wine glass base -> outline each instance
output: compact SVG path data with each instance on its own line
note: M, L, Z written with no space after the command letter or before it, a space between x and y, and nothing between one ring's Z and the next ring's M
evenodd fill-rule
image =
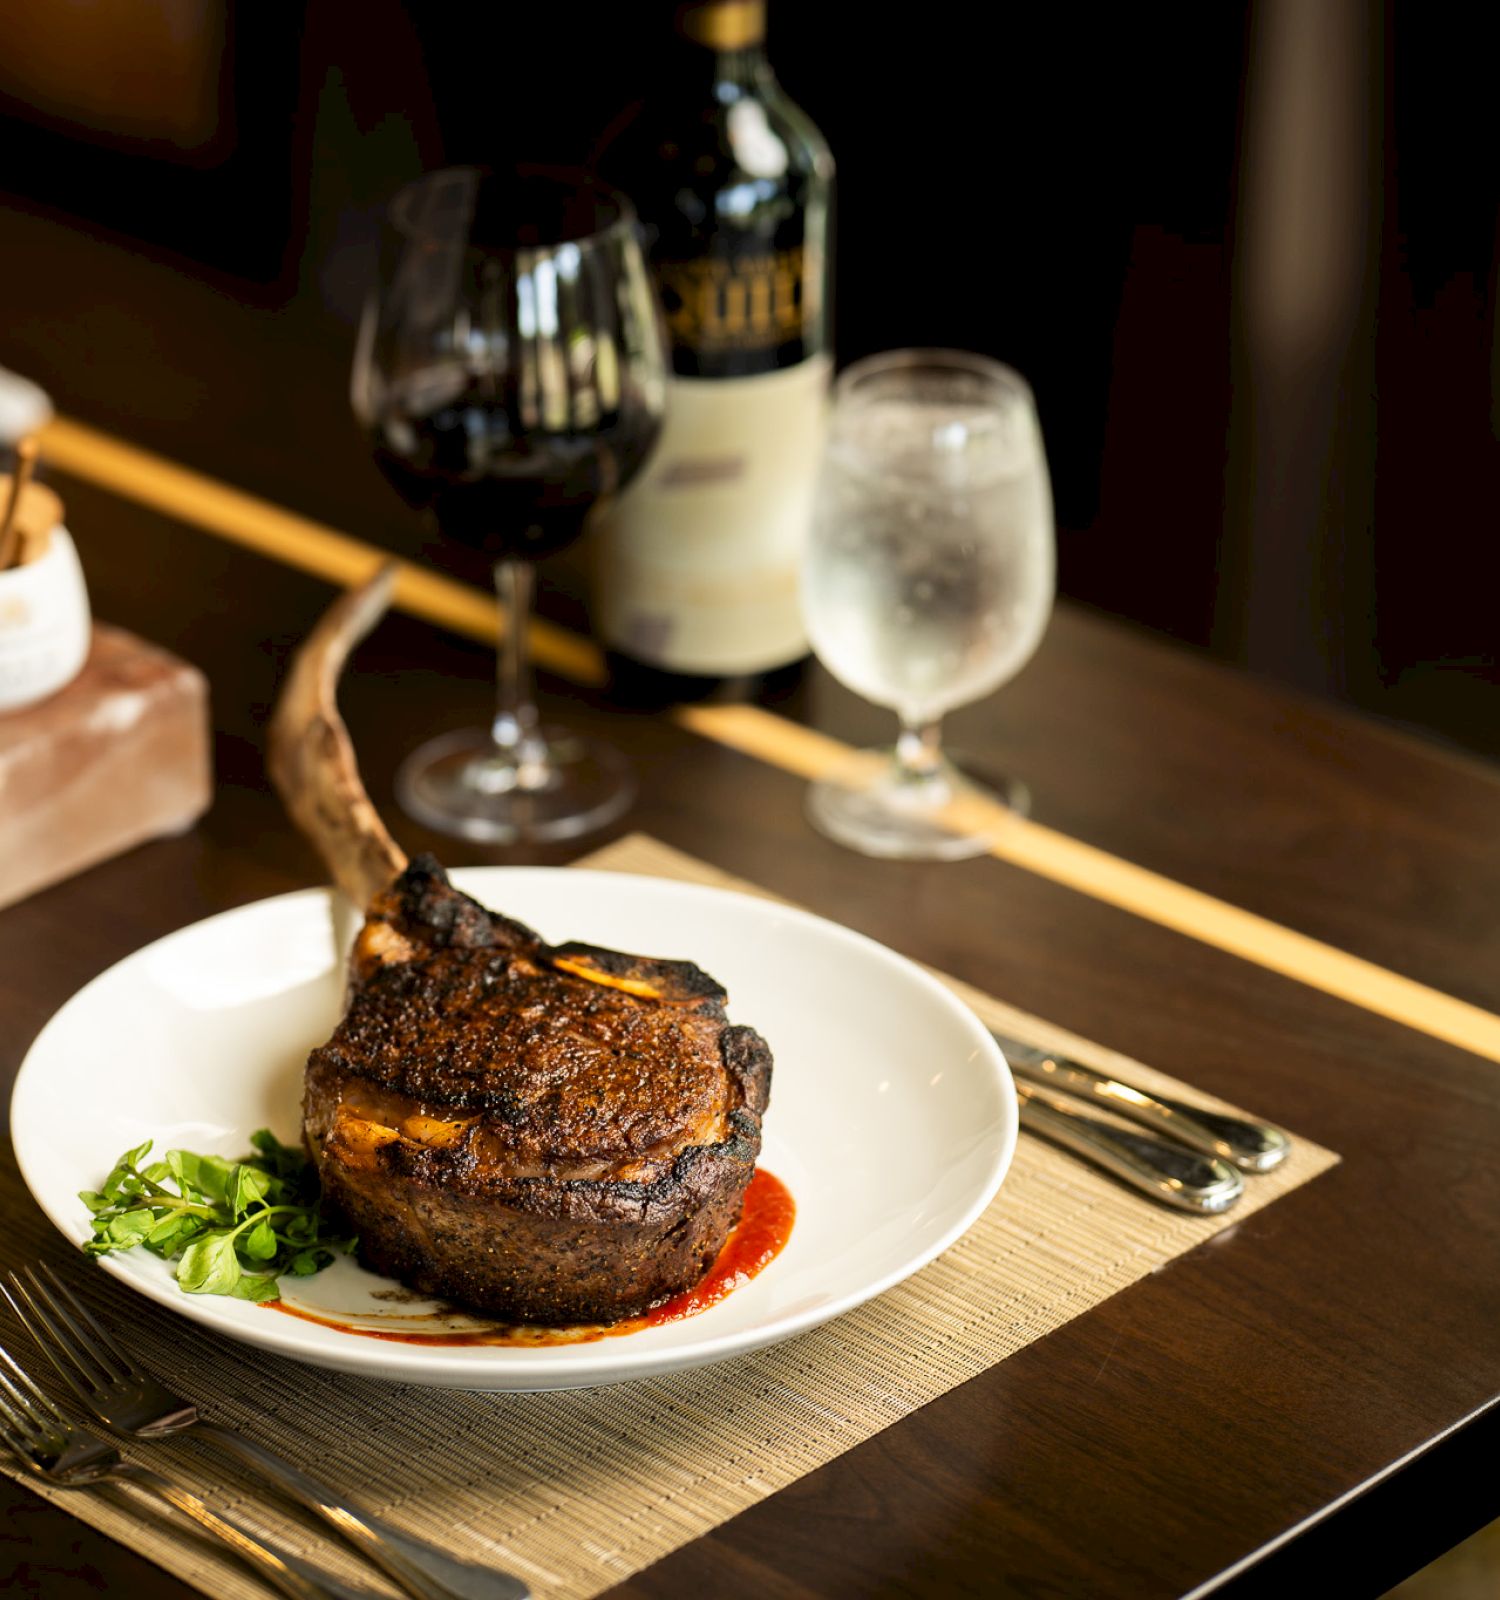
M613 748L564 729L543 728L547 759L540 768L522 769L500 758L488 730L473 729L442 736L422 745L405 759L396 776L396 795L403 809L418 822L450 836L489 843L542 842L576 837L600 829L623 814L635 796L636 784L624 757Z
M1030 792L1021 781L997 776L983 785L966 777L945 757L934 777L915 783L896 764L894 750L862 751L808 787L806 806L808 818L820 833L864 855L905 860L959 860L989 853L1004 830L1029 812Z

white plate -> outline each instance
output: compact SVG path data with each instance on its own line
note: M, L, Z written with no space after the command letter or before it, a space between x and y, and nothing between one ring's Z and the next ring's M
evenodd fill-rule
M465 1389L532 1390L599 1385L717 1361L762 1347L832 1318L899 1282L951 1246L994 1196L1012 1157L1018 1124L1014 1089L1000 1052L976 1018L936 981L885 947L815 916L723 890L616 874L540 868L473 868L452 874L459 887L555 940L576 939L652 955L693 958L729 988L731 1017L758 1027L776 1059L761 1163L791 1188L798 1215L789 1245L757 1278L697 1317L596 1342L535 1348L417 1346L332 1329L229 1298L184 1295L165 1264L141 1251L103 1258L108 1271L168 1309L249 1344L345 1372ZM82 1243L91 1230L76 1191L96 1186L122 1151L152 1137L158 1153L177 1146L238 1156L258 1126L296 1139L304 1058L332 1029L341 1007L342 967L330 894L314 889L261 901L182 929L122 960L75 995L44 1028L21 1067L12 1104L12 1135L23 1177L43 1209L68 1238ZM391 1308L369 1294L390 1285L349 1262L294 1285L297 1304L334 1315Z

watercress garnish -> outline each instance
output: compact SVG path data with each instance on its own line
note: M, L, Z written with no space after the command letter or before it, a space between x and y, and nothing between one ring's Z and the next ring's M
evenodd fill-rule
M83 1248L95 1256L141 1246L164 1259L175 1261L175 1277L184 1292L227 1295L258 1302L278 1299L280 1275L308 1276L325 1268L337 1253L351 1252L357 1241L337 1228L325 1225L318 1208L320 1188L316 1169L300 1148L283 1144L267 1129L251 1135L252 1153L237 1161L183 1150L167 1151L165 1158L142 1166L153 1146L150 1140L122 1154L98 1191L80 1191L80 1198L93 1215L93 1236Z

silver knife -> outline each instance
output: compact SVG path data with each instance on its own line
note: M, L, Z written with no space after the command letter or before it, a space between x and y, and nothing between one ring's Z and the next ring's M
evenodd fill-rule
M1033 1133L1046 1137L1102 1168L1161 1203L1197 1215L1217 1215L1232 1206L1244 1190L1240 1173L1223 1161L1174 1144L1145 1137L1085 1115L1076 1105L1024 1081L1016 1083L1021 1124Z
M1097 1103L1111 1112L1249 1172L1263 1173L1281 1163L1292 1144L1285 1131L1268 1124L1196 1106L1125 1083L1057 1053L1046 1052L991 1030L1016 1077Z

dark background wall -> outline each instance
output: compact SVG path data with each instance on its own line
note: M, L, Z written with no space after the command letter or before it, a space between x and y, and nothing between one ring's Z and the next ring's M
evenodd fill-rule
M896 344L948 344L988 351L1025 372L1037 392L1055 482L1063 589L1078 599L1277 676L1491 753L1500 753L1496 596L1500 583L1500 366L1495 307L1500 174L1492 117L1500 12L1407 0L1235 0L1207 5L874 8L771 1L770 51L781 78L826 133L839 164L837 339L840 361ZM115 232L245 305L289 309L332 351L348 340L379 204L406 176L441 161L581 160L613 117L660 74L673 0L612 5L256 4L249 0L94 0L69 14L113 48L95 74L139 91L134 112L97 93L81 110L57 92L0 69L1 184L20 204ZM173 36L199 39L152 98L149 18L167 13Z

